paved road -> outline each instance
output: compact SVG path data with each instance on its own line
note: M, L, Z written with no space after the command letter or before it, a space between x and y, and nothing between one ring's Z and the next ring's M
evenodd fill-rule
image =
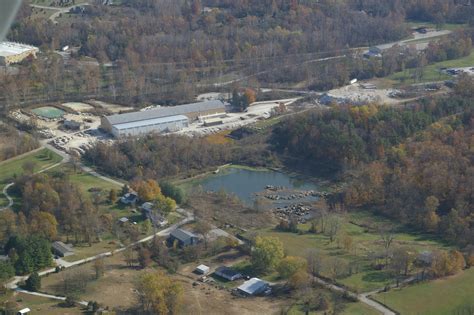
M13 200L8 194L8 192L7 192L10 187L14 185L14 183L8 183L3 189L2 193L4 194L8 201L8 205L4 207L0 208L0 211L3 211L7 209L12 207L13 205Z
M2 192L8 200L9 204L5 207L0 208L0 211L3 211L13 206L13 200L8 194L8 189L14 185L14 183L13 182L8 184L4 187ZM36 172L36 174L44 172L55 167L56 167L63 163L61 162L59 163L57 163L48 167Z
M183 220L170 226L167 228L147 237L116 250L112 251L106 252L83 259L72 262L68 262L62 259L55 259L56 264L65 268L69 268L83 264L121 252L130 247L133 247L139 244L151 241L155 236L161 237L169 235L174 230L180 226L190 222L194 220L194 215L190 212L179 207L176 211L186 216ZM30 275L24 276L17 276L10 282L5 285L8 289L27 294L59 300L66 300L63 296L52 295L45 293L34 292L22 289L18 287L18 283L26 280ZM40 277L45 276L56 272L56 268L52 268L39 272ZM85 301L79 301L78 303L85 306L89 303Z
M376 310L381 313L385 315L395 315L397 314L383 305L369 298L372 295L380 292L382 289L376 291L360 294L359 295L344 288L317 277L313 277L314 281L328 289L334 292L341 293L345 293L350 296L357 299L361 302Z
M54 24L57 24L56 18L60 15L66 13L67 13L72 9L78 7L89 5L91 5L88 3L80 3L82 4L78 4L66 7L55 7L39 5L34 4L30 4L30 6L35 8L51 10L57 11L53 13L49 18Z

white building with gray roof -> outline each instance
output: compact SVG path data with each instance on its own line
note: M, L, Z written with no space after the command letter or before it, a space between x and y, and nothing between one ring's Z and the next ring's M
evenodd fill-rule
M155 109L108 116L102 117L101 124L101 128L107 131L116 137L131 136L137 136L153 132L161 133L166 132L175 132L187 127L190 121L196 120L198 117L225 113L225 104L219 100L210 101L167 107L160 107Z

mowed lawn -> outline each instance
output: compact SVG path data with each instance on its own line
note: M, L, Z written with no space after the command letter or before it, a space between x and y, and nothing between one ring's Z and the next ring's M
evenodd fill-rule
M19 158L13 158L9 160L3 161L0 164L0 185L4 185L10 182L14 175L20 175L24 173L22 166L27 162L31 162L35 163L34 171L36 172L51 166L61 161L62 157L55 153L47 149L41 149L43 150L36 151L30 154L27 154Z
M47 149L43 149L29 154L24 155L0 162L0 207L8 204L7 198L3 195L2 191L5 185L11 182L14 176L18 176L24 173L23 166L26 162L34 162L34 171L36 172L49 167L60 162L62 159L62 157L55 153Z
M52 170L52 172L62 172L68 175L69 180L75 184L79 186L79 187L83 192L87 192L91 189L99 188L103 191L107 191L107 194L111 189L115 189L120 191L122 187L115 184L92 175L79 169L75 173L70 165L64 165L59 168Z
M423 76L419 82L432 82L436 81L449 80L454 78L449 75L440 72L440 68L451 68L470 67L474 67L474 50L470 55L459 59L450 60L432 64L425 67L423 72ZM401 72L394 73L386 78L395 81L409 83L413 83L412 72L413 74L414 69L408 69Z
M474 267L455 276L447 278L423 283L414 285L398 290L393 290L387 293L382 293L375 296L375 299L387 305L401 314L425 314L433 315L456 314L458 309L464 305L474 305Z

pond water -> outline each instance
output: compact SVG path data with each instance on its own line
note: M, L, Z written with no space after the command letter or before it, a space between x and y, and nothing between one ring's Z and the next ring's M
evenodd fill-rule
M40 116L51 119L60 118L66 113L61 109L55 107L49 106L43 106L45 107L41 107L33 109L30 111L39 116Z
M306 190L318 190L318 185L307 180L300 179L281 172L266 170L253 170L229 167L221 170L219 174L211 175L203 179L196 181L193 186L201 185L206 191L218 191L222 189L229 193L233 193L239 197L244 202L250 205L253 201L256 193L263 191L267 185L276 186L282 186L289 189Z

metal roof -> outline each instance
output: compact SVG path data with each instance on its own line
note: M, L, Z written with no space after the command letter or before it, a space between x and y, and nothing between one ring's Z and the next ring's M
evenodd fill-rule
M67 245L60 241L55 241L54 243L53 241L52 247L56 250L64 254L69 252L73 252L73 249L71 248Z
M38 48L28 45L12 42L0 42L0 56L4 57L17 55L25 52L32 51L38 51Z
M196 238L197 236L194 234L188 231L181 229L177 229L170 233L171 236L179 240L184 242L185 241L192 238Z
M230 279L234 277L240 277L242 276L240 272L237 271L225 266L220 266L222 267L217 268L215 272L218 275L222 277Z
M239 285L238 290L245 292L247 294L252 295L260 292L268 286L268 283L258 278L251 278L251 279L245 282L240 286Z
M145 120L130 122L118 124L113 125L114 128L118 130L124 130L139 127L141 127L153 125L160 124L177 121L188 121L188 117L187 117L183 115L177 115L173 116L163 117L157 118L153 118Z
M225 105L222 101L218 100L211 101L201 102L195 103L182 105L169 107L162 107L155 109L143 111L122 114L118 114L105 117L109 122L112 125L122 124L152 119L171 116L181 115L196 112L202 112L216 109L225 109Z

